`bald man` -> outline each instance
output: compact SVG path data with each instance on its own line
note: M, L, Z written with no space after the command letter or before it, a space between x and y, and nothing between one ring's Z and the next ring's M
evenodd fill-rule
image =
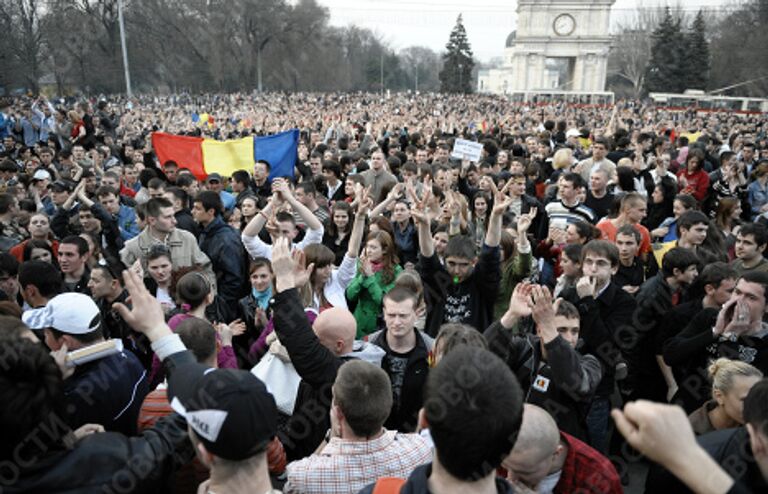
M521 483L540 494L554 494L578 492L609 494L619 494L623 492L619 476L610 461L588 445L571 436L558 430L555 421L547 411L535 405L525 404L521 428L515 445L510 455L502 462L502 466L508 470L508 480L517 483Z
M296 371L302 379L298 389L293 413L284 427L278 431L278 436L284 446L289 462L311 455L329 434L330 425L331 390L341 364L351 359L361 359L380 367L385 351L367 342L355 341L356 323L353 315L347 309L336 307L322 311L311 326L305 314L303 305L294 280L294 265L287 239L281 238L276 241L272 251L272 263L276 286L273 307L273 319L275 331L281 343L286 349Z

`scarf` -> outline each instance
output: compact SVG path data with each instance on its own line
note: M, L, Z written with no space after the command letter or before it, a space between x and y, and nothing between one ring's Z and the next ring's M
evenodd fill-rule
M252 288L252 296L255 300L258 306L263 309L267 309L269 302L272 297L272 288L270 285L266 290L262 291L258 291L254 288Z
M381 261L377 262L375 262L371 261L371 266L373 270L374 273L376 273L382 270L383 268L383 264Z

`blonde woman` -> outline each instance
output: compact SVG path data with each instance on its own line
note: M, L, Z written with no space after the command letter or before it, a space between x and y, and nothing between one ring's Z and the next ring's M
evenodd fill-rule
M741 361L719 358L710 365L708 371L712 384L712 399L690 414L689 419L696 434L700 435L717 430L737 427L743 424L743 402L752 386L762 379L763 375L761 371L751 365Z

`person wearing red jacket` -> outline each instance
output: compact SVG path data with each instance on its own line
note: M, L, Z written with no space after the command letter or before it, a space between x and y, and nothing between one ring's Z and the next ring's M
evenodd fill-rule
M698 149L691 149L686 158L686 166L678 174L678 183L681 194L689 194L694 196L699 203L702 203L706 197L709 188L710 182L708 173L703 168L705 157L704 153Z

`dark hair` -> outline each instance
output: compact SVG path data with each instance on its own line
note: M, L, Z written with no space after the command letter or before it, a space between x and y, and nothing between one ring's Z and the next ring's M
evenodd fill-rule
M4 274L8 276L13 277L18 275L19 267L19 263L16 257L8 253L0 253L0 274Z
M684 271L692 265L699 265L699 257L691 250L686 248L676 247L664 254L662 261L662 272L664 277L673 276L674 274L674 270L677 269L681 271Z
M561 176L563 180L568 182L572 184L575 189L582 188L586 185L583 178L579 173L572 172L568 172Z
M617 182L622 191L627 192L633 192L636 190L634 180L635 177L633 169L629 166L622 165L616 167Z
M271 274L273 272L272 269L271 261L264 257L257 257L250 260L249 266L249 270L248 272L249 276L258 269L262 267L267 267Z
M188 350L192 352L199 363L206 362L216 355L217 348L216 331L212 325L206 320L195 317L191 317L181 322L175 330Z
M167 199L163 197L156 197L158 198L153 198L146 202L146 208L145 213L147 217L159 217L161 213L161 209L172 208L173 204Z
M110 186L100 186L96 191L96 197L100 198L111 194L118 198L120 197L120 195L116 189Z
M7 214L16 203L16 198L12 195L8 193L0 193L0 214Z
M324 161L322 165L322 171L328 171L332 173L339 179L342 177L342 173L340 164L334 161Z
M341 410L344 415L345 421L356 436L369 438L380 432L384 423L391 412L393 398L391 384L389 377L381 367L359 359L351 359L340 367L333 385L333 395L335 403Z
M768 437L768 379L762 379L751 388L743 403L743 418L745 424L749 424L764 437Z
M674 197L674 201L678 201L688 210L694 210L698 207L698 203L696 199L692 195L688 194L679 194Z
M72 429L60 418L64 416L64 388L61 373L55 362L43 347L28 340L10 335L0 338L0 350L3 364L0 368L0 401L3 405L0 409L0 423L4 429L0 441L0 458L10 458L16 455L26 458L36 457L42 451L55 450L63 447L63 439ZM28 440L31 434L41 430L43 426L48 432L39 436L35 441Z
M211 291L211 287L209 282L203 273L199 271L190 271L182 276L178 281L176 285L176 296L180 302L189 305L191 309L195 309L205 302L207 297Z
M153 189L165 189L166 185L166 183L163 179L159 178L155 177L157 178L153 178L148 181L147 187Z
M334 214L338 211L346 212L348 219L348 224L344 233L350 234L352 226L354 222L354 215L350 204L344 201L336 201L331 208L330 216L325 230L330 237L335 238L340 233L337 228L333 220Z
M213 191L206 190L198 193L193 202L196 203L200 203L202 207L206 212L212 209L217 216L222 214L224 209L220 195Z
M585 243L591 240L601 239L602 232L593 225L592 224L582 220L579 220L570 224L574 226L579 237L584 238L586 242Z
M271 165L268 161L261 159L257 161L256 164L262 164L267 168L267 172L270 172L271 170Z
M194 175L190 174L179 174L176 180L176 185L180 187L187 187L198 181Z
M424 410L439 461L448 473L461 480L476 480L493 473L513 448L521 425L524 399L521 388L509 367L496 355L484 349L462 345L446 355L429 374L424 389Z
M760 271L753 271L744 272L739 279L752 283L760 284L764 290L764 296L767 303L768 301L768 273Z
M475 259L476 255L476 247L473 240L465 236L455 236L450 239L445 249L444 258L453 257L461 258L471 260Z
M233 172L231 176L233 182L248 185L250 182L250 176L247 171L243 170L238 170Z
M52 264L42 261L28 261L21 264L19 271L19 284L23 291L28 285L34 285L37 289L41 296L49 299L63 292L64 287L61 272Z
M680 237L682 229L690 230L694 226L698 224L704 224L709 228L709 220L705 214L700 211L694 210L690 210L680 215L677 221L677 232Z
M305 194L314 196L317 192L317 189L312 181L305 181L297 184L295 188L297 190L302 190Z
M71 235L66 237L60 241L60 245L67 244L76 245L78 249L79 256L82 256L89 252L89 246L86 240L77 235Z
M165 257L170 261L172 261L172 258L170 248L163 244L154 244L150 246L150 247L146 255L146 262Z
M697 281L700 280L703 285L710 284L718 287L724 280L729 279L737 280L738 275L736 270L725 262L715 262L705 266L699 276Z
M585 244L582 248L581 258L582 266L587 255L591 253L608 259L612 267L616 267L619 263L619 251L615 244L611 242L603 240L592 240Z
M633 225L627 224L620 227L616 232L616 238L620 234L633 237L639 246L642 240L642 236L638 229Z
M569 319L580 319L580 315L578 310L572 303L567 301L563 299L559 303L556 315L565 317Z
M181 201L182 205L186 205L188 202L188 195L186 191L179 187L174 186L166 188L166 192L171 194L177 199Z
M562 249L562 254L566 256L570 261L575 262L581 264L582 260L582 256L583 244L568 244Z
M758 246L768 243L768 229L764 225L757 223L747 223L742 225L738 233L739 236L745 237L748 235L754 236L755 241Z

